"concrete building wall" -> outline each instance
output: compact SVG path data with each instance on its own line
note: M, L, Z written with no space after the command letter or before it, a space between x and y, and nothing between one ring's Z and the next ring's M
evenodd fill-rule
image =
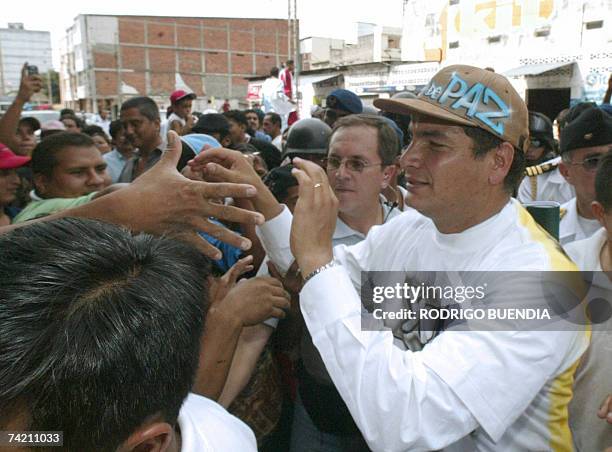
M119 104L128 97L138 94L151 96L163 107L168 106L170 93L176 89L192 90L199 96L194 109L204 108L207 99L213 97L222 103L225 98L244 100L247 90L247 82L244 77L267 74L272 66L278 66L288 59L287 21L275 19L242 19L81 15L77 17L73 26L67 30L66 44L62 57L63 86L66 90L65 102L72 104L81 104L80 108L95 110L98 104ZM80 57L83 64L77 64Z
M463 63L484 67L489 66L502 73L521 66L568 63L572 65L539 74L512 77L512 81L519 92L527 96L527 90L556 89L570 89L572 102L583 100L601 101L607 82L607 78L612 69L612 0L408 0L405 10L402 43L402 61L438 61L445 65Z
M17 28L12 28L0 29L0 95L14 96L18 91L23 64L27 61L31 65L36 65L41 73L46 72L52 68L52 57L50 32L46 31L37 31L25 30L17 26Z

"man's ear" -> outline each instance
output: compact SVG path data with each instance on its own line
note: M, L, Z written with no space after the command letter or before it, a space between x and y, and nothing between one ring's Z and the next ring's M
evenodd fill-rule
M491 171L488 180L491 185L503 185L506 176L510 170L514 157L515 149L509 142L504 142L494 150L492 157Z
M176 444L174 428L169 424L165 422L154 422L140 427L130 435L126 441L119 447L118 452L169 452L173 449L169 448L173 443Z
M569 184L573 185L572 178L569 169L569 165L567 164L562 160L559 164L559 170L561 174L566 180Z
M383 167L383 180L381 184L381 189L386 189L392 182L396 177L397 172L398 168L394 165L390 165L388 166Z
M45 195L49 181L47 177L48 176L46 176L42 174L38 173L33 175L33 183L37 194L42 196Z
M591 208L592 212L595 217L603 227L606 227L605 220L605 210L602 204L597 201L593 201L591 204Z

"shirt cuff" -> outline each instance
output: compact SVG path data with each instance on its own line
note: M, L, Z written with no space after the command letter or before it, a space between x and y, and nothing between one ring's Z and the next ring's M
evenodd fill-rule
M314 337L317 331L323 329L327 326L350 316L361 316L361 301L346 271L342 266L338 265L325 270L316 275L305 284L300 294L300 306L312 336Z
M293 257L290 253L290 238L292 219L292 214L286 206L283 206L283 210L280 214L261 225L256 227L256 233L269 257L276 265L282 267L278 269L283 273L287 271L293 261Z

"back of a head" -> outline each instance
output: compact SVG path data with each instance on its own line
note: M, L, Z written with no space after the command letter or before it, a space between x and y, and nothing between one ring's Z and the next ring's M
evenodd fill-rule
M117 140L119 135L122 131L123 130L123 126L120 120L118 119L112 121L109 126L109 133L112 139Z
M35 147L32 153L31 167L33 174L41 174L50 177L57 162L57 153L70 147L94 147L95 144L90 136L83 133L79 133L59 132L46 137Z
M293 155L305 154L326 155L332 130L326 123L319 119L313 118L303 118L294 123L291 127L287 136L286 147L282 158Z
M603 207L606 213L612 212L612 150L603 156L599 162L595 178L595 200L599 202Z
M71 116L75 116L76 114L74 110L72 109L66 108L61 110L60 111L60 119L64 119L62 118L67 115Z
M223 117L224 115L227 120L232 120L238 124L243 125L247 128L248 128L248 123L246 115L243 111L237 110L230 110L228 111L223 113Z
M294 186L298 186L298 181L292 173L293 165L289 164L275 168L266 175L264 179L264 182L279 203L283 203L288 195L288 189Z
M200 117L192 129L192 133L198 133L210 135L214 133L219 133L223 139L229 132L229 122L223 114L209 113L210 114L205 114Z
M550 119L545 115L541 113L533 111L529 111L529 133L531 139L538 139L543 142L545 148L551 151L555 149L553 130L553 125Z
M119 227L91 220L68 218L34 224L0 236L0 379L0 430L20 415L32 420L22 430L63 431L65 451L113 451L151 416L158 415L172 426L176 421L179 409L192 386L198 363L199 347L207 298L206 278L210 262L193 248L166 238L156 238L146 234L134 235Z
M274 77L278 77L279 75L279 68L277 67L272 67L270 70L270 76Z
M151 121L160 119L159 110L157 105L154 100L149 97L143 96L135 97L129 99L122 104L120 110L123 111L133 108L137 108L141 114Z

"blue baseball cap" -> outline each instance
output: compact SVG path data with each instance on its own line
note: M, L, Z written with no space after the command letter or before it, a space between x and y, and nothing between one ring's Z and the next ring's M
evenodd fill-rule
M221 147L221 144L213 137L209 135L195 133L197 134L190 134L182 136L181 140L189 146L197 156L202 149L205 145L209 145L213 148Z
M345 89L336 89L329 94L326 99L326 107L340 110L348 112L352 114L359 114L363 112L363 105L359 97L354 93Z

